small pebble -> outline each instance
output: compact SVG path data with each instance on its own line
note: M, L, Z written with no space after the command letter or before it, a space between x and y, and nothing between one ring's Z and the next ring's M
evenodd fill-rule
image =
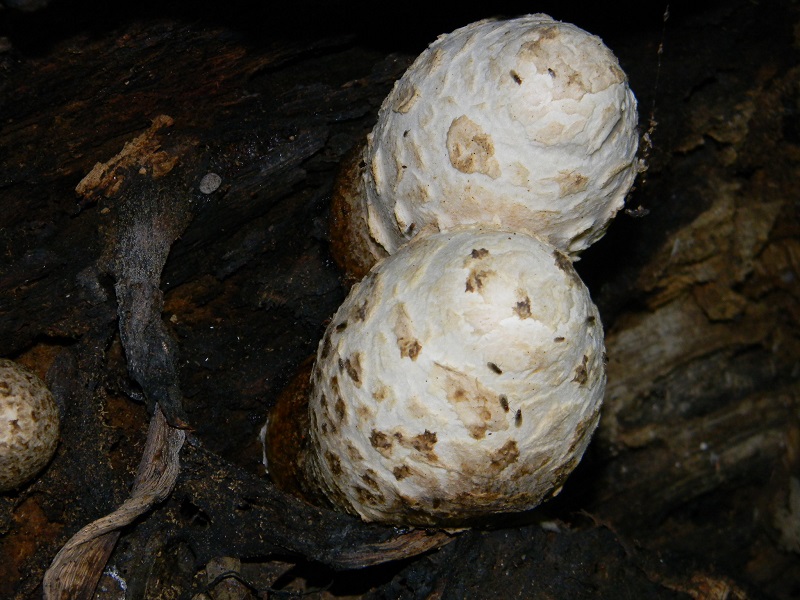
M208 173L201 179L199 188L202 193L206 194L210 194L217 190L220 187L222 179L218 174L214 173Z

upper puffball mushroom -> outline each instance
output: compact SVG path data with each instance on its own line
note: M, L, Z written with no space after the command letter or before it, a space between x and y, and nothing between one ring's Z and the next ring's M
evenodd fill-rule
M568 258L548 244L524 234L457 228L451 231L419 237L382 262L353 289L332 320L320 345L310 382L308 432L289 441L278 439L290 420L302 417L302 407L272 413L267 430L267 453L270 461L282 461L287 446L305 437L297 469L307 494L321 493L333 506L367 520L394 524L453 526L478 522L491 514L526 510L557 492L581 457L598 422L605 385L603 333L597 310Z
M23 367L9 360L0 359L0 492L14 489L34 476L49 462L56 449L59 433L59 418L58 409L51 393L38 377Z
M610 220L623 205L638 170L636 100L614 55L598 38L573 25L539 14L506 21L481 21L442 36L417 58L382 104L376 124L364 148L355 154L340 178L333 205L333 249L339 264L356 276L362 276L377 259L393 252L426 227L442 230L458 225L475 224L535 234L573 257L602 236Z

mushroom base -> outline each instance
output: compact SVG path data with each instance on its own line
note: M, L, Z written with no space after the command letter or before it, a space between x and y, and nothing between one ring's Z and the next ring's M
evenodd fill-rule
M308 403L311 384L310 377L313 366L313 357L309 357L300 367L297 373L278 397L276 403L270 412L263 443L268 472L272 480L278 488L313 504L321 504L323 499L305 480L304 473L305 456L308 443L309 420Z
M364 153L366 146L366 139L362 143L353 148L343 160L335 185L332 200L330 224L330 247L333 258L339 268L345 272L348 284L352 285L365 276L377 261L389 254L369 236L369 227L367 221L366 195L363 187Z

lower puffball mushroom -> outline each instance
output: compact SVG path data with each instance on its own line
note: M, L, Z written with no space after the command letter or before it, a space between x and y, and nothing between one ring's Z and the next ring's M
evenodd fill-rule
M482 225L534 234L573 258L603 235L610 220L622 206L640 166L636 156L638 141L636 100L614 54L598 38L571 24L537 13L505 21L480 21L439 37L411 65L382 104L376 123L364 146L346 162L337 184L332 213L332 250L338 264L356 278L363 276L378 258L391 254L416 234L428 228L443 230L460 225Z
M59 412L52 395L45 385L36 375L10 360L0 359L0 492L12 490L34 477L51 459L56 449L59 433Z
M332 320L320 344L311 376L280 402L266 425L265 454L275 483L367 520L399 525L456 526L480 523L493 514L528 510L556 493L579 461L598 422L605 384L603 331L596 308L568 258L552 246L526 234L461 228L418 237L376 266L365 279L355 286Z

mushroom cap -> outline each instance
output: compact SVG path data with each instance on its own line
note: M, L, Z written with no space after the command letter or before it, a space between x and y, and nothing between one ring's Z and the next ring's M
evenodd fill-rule
M420 236L380 263L353 289L334 317L321 342L311 379L309 448L305 464L306 475L334 505L366 520L398 524L451 526L473 523L493 513L521 511L533 507L558 490L579 460L597 424L605 383L603 331L596 308L568 258L551 246L530 235L458 227L451 231Z
M638 145L636 100L614 54L598 38L571 24L556 21L546 15L536 14L505 21L480 21L440 37L414 61L386 99L359 162L362 166L353 201L368 227L372 255L391 254L426 226L443 230L459 225L482 225L537 235L573 258L602 236L630 190L639 166L635 155Z
M10 360L0 359L0 491L7 491L17 487L37 474L51 459L56 449L59 433L59 412L52 395L43 382L33 373Z

